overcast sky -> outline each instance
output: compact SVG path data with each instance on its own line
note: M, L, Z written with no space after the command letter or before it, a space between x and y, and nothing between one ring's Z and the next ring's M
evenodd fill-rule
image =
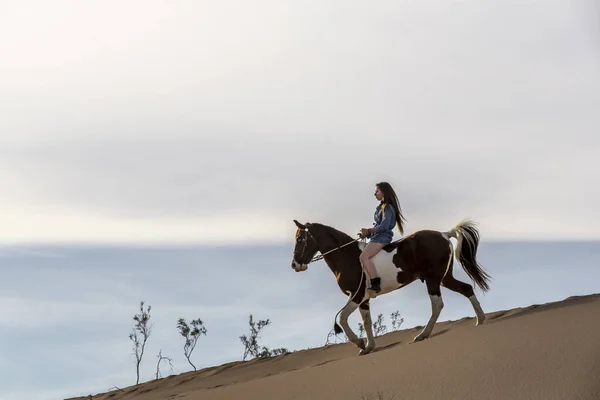
M478 220L486 238L599 238L600 225L588 223L600 218L599 168L600 45L597 8L592 2L540 1L438 1L430 2L380 1L375 5L357 1L218 1L54 2L11 1L0 5L0 176L1 240L5 243L52 242L181 242L282 241L294 236L293 219L323 222L353 233L372 222L374 183L386 179L396 187L408 221L408 233L421 228L448 229L464 216Z

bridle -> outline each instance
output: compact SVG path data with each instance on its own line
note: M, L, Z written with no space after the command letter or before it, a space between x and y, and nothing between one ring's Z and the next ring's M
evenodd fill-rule
M324 259L324 255L325 256L344 247L361 240L365 241L365 239L360 237L335 248L324 253L317 255L310 260L305 265ZM305 237L301 239L303 241L303 245L300 251L300 255L303 255L306 249L308 238L309 236L316 244L316 240L314 237L309 231L307 227L303 229L306 233ZM294 255L297 255L298 251L294 251Z
M351 241L319 255L316 256L303 265L307 265L313 262L323 259L326 255L338 250L344 247L361 240L366 242L366 239L359 236L358 238ZM335 317L336 321L338 316L348 305L353 300L364 281L366 277L366 273L362 270L360 281L355 293L350 293L346 304L343 308L339 310ZM303 241L303 245L301 249L301 255L303 255L306 249L308 239L309 235L311 239L317 243L313 235L309 231L307 226L303 229L306 233L306 236L301 239ZM298 252L295 249L294 254L294 260ZM366 289L365 292L366 295Z

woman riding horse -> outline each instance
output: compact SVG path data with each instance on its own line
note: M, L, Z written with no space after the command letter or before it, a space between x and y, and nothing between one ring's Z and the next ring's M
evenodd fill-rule
M359 257L363 270L367 273L370 278L370 289L377 293L381 292L380 279L371 259L386 245L392 242L393 234L393 229L397 225L401 234L405 233L403 223L404 219L400 205L395 192L391 185L387 182L381 182L376 185L376 189L374 195L380 202L376 208L374 215L374 228L361 228L360 237L371 239Z

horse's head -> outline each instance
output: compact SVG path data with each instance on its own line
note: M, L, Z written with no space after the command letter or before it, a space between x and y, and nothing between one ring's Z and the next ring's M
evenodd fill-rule
M310 223L302 224L295 220L294 222L298 228L295 238L295 245L291 267L297 272L306 271L310 262L316 254L318 250L317 244L314 238L309 231Z

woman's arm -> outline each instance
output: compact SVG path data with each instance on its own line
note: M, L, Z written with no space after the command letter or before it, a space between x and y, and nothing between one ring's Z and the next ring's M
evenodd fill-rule
M383 217L380 224L375 225L375 232L379 232L393 229L395 222L396 224L395 218L396 212L391 204L387 204L384 209Z
M388 230L392 230L396 222L395 219L396 213L393 207L389 203L384 209L382 221L378 224L376 224L373 228L367 229L362 229L360 234L364 237L370 237L376 233Z

